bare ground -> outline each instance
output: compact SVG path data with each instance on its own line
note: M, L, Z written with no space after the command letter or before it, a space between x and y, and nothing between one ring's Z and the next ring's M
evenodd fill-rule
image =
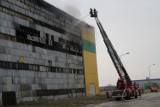
M54 101L56 100L49 100L45 101L33 102L23 104L15 106L11 106L14 107L81 107L91 104L96 104L103 103L111 100L109 99L104 95L97 95L99 96L95 96L89 97L83 96L71 98L58 100Z

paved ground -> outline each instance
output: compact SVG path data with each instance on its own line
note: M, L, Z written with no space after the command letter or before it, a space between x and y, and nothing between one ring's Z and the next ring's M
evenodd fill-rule
M124 101L113 101L99 104L95 105L89 105L84 107L160 107L160 92L158 93L149 93L142 95L142 97L137 99L133 99Z

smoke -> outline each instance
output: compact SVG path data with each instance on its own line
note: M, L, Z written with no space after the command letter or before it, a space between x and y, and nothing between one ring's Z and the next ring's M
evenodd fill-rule
M65 6L65 11L69 14L79 19L80 17L80 12L78 8L70 5L66 5L68 6Z
M82 18L81 17L80 11L78 7L79 7L78 3L74 0L59 0L61 1L57 0L43 0L49 3L62 10L66 12L72 16L78 19Z
M64 11L66 11L66 12L74 17L76 17L78 19L82 18L81 17L80 10L78 8L77 2L74 0L68 0L68 1L64 6Z

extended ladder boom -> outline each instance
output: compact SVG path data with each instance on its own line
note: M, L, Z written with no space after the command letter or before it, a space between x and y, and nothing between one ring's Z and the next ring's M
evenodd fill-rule
M102 36L105 44L108 50L108 52L116 69L119 75L121 80L123 80L126 85L126 86L130 86L131 82L131 80L126 71L126 70L123 65L117 53L108 37L107 34L103 28L103 27L98 18L96 9L92 10L91 8L90 12L90 16L95 18L96 22L98 26Z

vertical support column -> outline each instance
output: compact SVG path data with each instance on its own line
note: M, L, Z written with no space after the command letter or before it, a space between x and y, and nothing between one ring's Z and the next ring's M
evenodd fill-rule
M96 45L95 40L94 29L93 27L86 24L86 26L85 24L82 28L83 45L83 51L84 63L84 67L85 83L86 95L89 96L97 95L99 94L99 90L98 75L97 65L96 52Z
M0 106L2 106L3 105L2 100L2 93L0 91Z

